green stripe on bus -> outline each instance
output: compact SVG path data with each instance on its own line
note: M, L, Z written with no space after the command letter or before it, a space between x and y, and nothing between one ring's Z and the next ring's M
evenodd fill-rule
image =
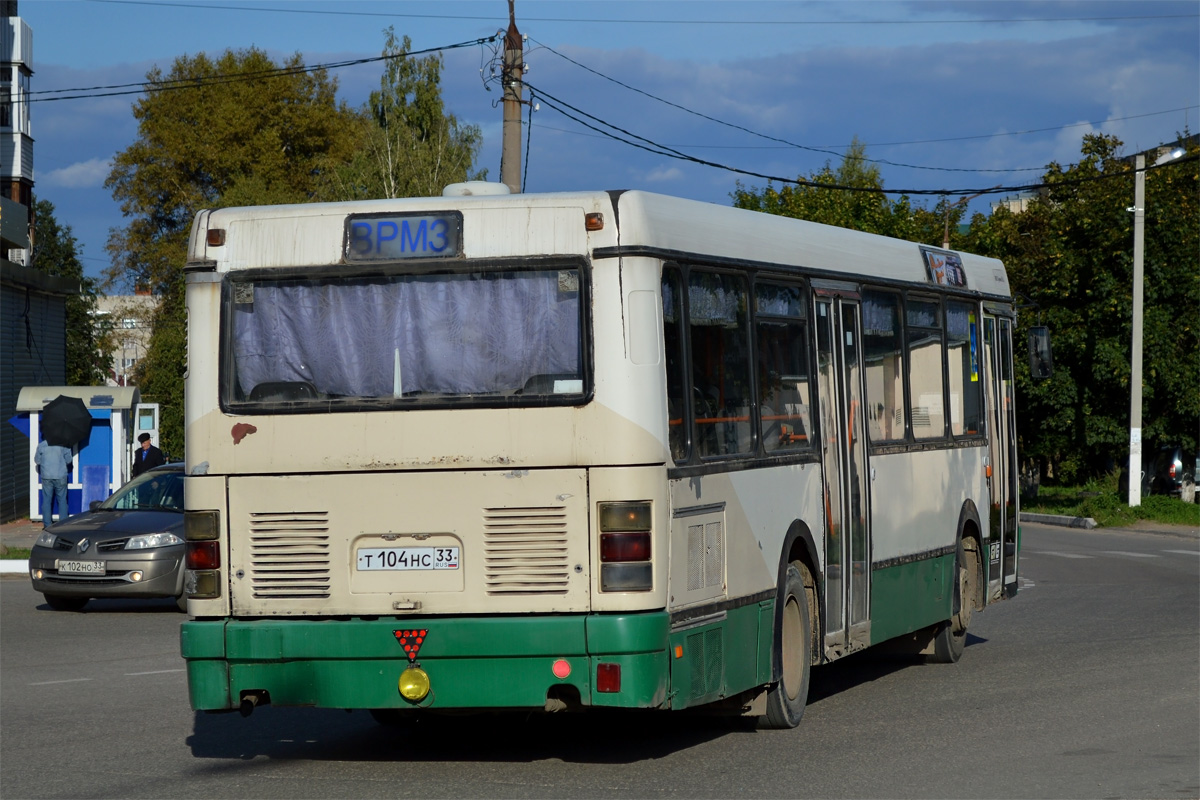
M955 562L955 554L946 555L873 571L871 589L871 644L876 644L950 618L952 610L951 578Z

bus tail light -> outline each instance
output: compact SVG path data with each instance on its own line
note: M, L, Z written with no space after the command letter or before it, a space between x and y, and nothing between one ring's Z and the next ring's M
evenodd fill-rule
M220 568L221 564L220 541L220 520L218 511L184 511L184 528L186 544L185 563L187 570L185 577L185 591L191 599L211 599L220 597Z
M596 690L601 693L619 693L621 689L621 672L619 664L609 663L601 663L597 665Z
M220 568L220 551L218 542L189 542L186 546L186 565L188 569L199 570L212 570Z
M652 548L652 510L650 501L600 503L598 507L599 530L600 576L600 591L613 592L650 591L653 587Z

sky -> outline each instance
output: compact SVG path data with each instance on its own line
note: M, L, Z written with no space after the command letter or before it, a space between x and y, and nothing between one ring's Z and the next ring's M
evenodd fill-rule
M808 177L829 162L835 169L852 140L864 143L888 190L923 192L981 190L1038 183L1048 163L1076 163L1084 134L1098 132L1118 136L1128 155L1176 140L1179 132L1200 130L1200 3L1171 1L827 2L696 0L514 0L535 106L525 109L524 191L641 189L727 205L738 185L761 190L769 178ZM387 26L411 38L414 52L491 37L508 26L508 0L322 0L19 0L18 13L33 30L32 122L36 198L53 202L59 223L72 227L87 274L98 278L110 262L104 247L110 230L129 223L104 185L112 157L136 141L135 95L110 95L91 87L138 83L154 66L167 73L178 56L258 47L278 61L298 52L312 66L380 55ZM442 86L445 108L461 122L480 126L484 141L476 166L499 181L502 113L499 87L486 79L498 53L491 43L444 51ZM334 70L341 98L356 107L379 85L383 65L377 62ZM968 213L987 213L1000 192L970 199ZM913 195L916 203L934 206L937 195ZM66 88L78 99L50 99ZM670 156L663 147L702 162Z

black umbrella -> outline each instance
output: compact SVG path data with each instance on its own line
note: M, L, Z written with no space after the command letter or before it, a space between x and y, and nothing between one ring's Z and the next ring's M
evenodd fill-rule
M43 407L40 425L45 440L52 445L67 447L72 447L90 434L93 419L82 399L60 395Z

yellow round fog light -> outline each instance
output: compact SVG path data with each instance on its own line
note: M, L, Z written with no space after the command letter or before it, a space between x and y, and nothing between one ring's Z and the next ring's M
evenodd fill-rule
M411 702L419 702L427 696L430 690L430 680L428 674L419 667L412 666L408 668L401 674L398 684L399 691L402 697Z

